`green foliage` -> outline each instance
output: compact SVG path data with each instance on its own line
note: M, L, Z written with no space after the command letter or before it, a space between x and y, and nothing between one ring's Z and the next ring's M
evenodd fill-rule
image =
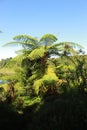
M61 59L60 63L56 64L55 61L53 62L50 57L53 55L57 55L59 56L66 57L65 59L69 59L68 56L70 57L71 54L73 56L77 55L77 51L74 49L76 45L76 47L81 48L81 46L75 43L70 42L66 42L56 43L57 39L53 34L46 34L39 40L28 35L20 35L16 36L13 38L14 42L8 43L5 45L12 45L17 44L22 45L23 50L21 51L22 53L15 58L13 58L8 66L15 64L14 69L15 74L11 75L11 80L17 80L18 78L18 82L22 83L23 87L30 90L30 89L35 91L35 93L39 94L39 92L44 90L46 93L50 88L50 91L54 91L53 88L54 88L56 92L58 88L58 86L62 86L59 84L65 84L67 83L69 87L72 86L73 81L72 78L71 73L73 73L74 75L75 70L73 67L72 63L70 63L70 61L72 58L69 60L70 65L67 65L67 60L63 64ZM10 75L6 77L9 77L6 79L9 79ZM75 82L74 80L74 84L75 86ZM60 66L62 67L57 67ZM75 78L75 75L74 76ZM76 82L77 84L77 81Z
M52 129L59 130L71 130L75 129L75 130L79 129L82 130L87 128L87 110L86 112L87 107L87 103L86 101L87 97L87 93L82 94L77 90L73 89L66 94L57 95L53 95L45 97L41 104L35 104L29 107L29 106L24 109L24 113L26 118L27 118L28 122L27 123L27 130L30 129L35 130L33 129L40 130L54 130ZM31 122L30 124L28 123ZM36 110L37 108L37 112ZM29 116L28 114L29 112ZM30 117L32 118L29 118Z
M44 56L44 54L46 51L43 45L42 47L35 49L29 54L28 58L32 60L38 59Z
M28 129L35 130L33 129L40 130L44 130L42 129L49 130L69 130L79 129L83 130L85 126L87 129L87 104L86 100L87 96L87 56L83 55L77 55L79 54L77 53L82 51L77 49L83 48L78 44L70 42L63 42L57 43L57 39L54 35L50 34L46 34L39 40L36 38L26 35L19 35L14 37L13 40L15 41L5 44L8 45L20 45L22 46L22 50L20 50L18 55L17 57L4 60L0 60L0 79L8 81L5 83L7 84L0 85L0 102L2 102L6 104L11 106L10 110L14 110L18 112L21 117L23 124L23 129L30 130ZM57 55L57 59L56 57L52 58L51 56L54 56ZM7 114L6 119L8 119L9 116ZM17 119L14 114L15 120ZM8 114L9 110L7 110Z
M0 68L3 68L7 66L11 60L13 58L5 58L7 59L2 59L0 62Z
M3 87L1 85L0 88L0 101L4 101L6 98L6 93Z
M43 92L43 90L47 92L50 87L51 89L51 85L53 87L54 86L55 87L56 82L57 84L58 78L55 73L55 69L53 65L51 64L50 63L47 67L46 71L45 69L45 73L39 80L35 80L34 83L34 88L36 93L38 94L40 89L40 92L42 90Z
M52 44L52 43L57 41L57 39L54 35L50 34L46 34L43 36L42 37L40 40L42 42L46 42L44 43L46 47L47 44Z
M12 130L10 129L16 130L14 129L18 130L23 128L21 126L22 122L22 119L20 115L18 115L18 113L14 111L12 107L9 105L5 103L7 102L0 102L0 129L7 130L7 129Z

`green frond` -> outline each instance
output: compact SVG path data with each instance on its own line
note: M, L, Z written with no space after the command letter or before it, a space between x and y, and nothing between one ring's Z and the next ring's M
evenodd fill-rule
M4 43L3 47L8 46L12 46L23 45L25 43L21 42L9 42L5 44Z
M30 54L32 50L30 49L31 50L24 49L19 50L15 51L16 54L21 55L25 57Z
M77 43L71 42L60 42L59 44L63 46L67 46L68 45L70 47L77 48L75 47L80 48L84 48L84 47Z
M55 73L55 66L53 64L49 64L47 70L46 69L46 73L43 77L43 80L51 83L52 82L54 82L58 80L58 78Z
M12 59L13 62L16 63L21 63L25 57L25 55L21 54L17 56Z
M64 64L62 64L55 67L57 69L62 69L63 65Z
M45 47L41 47L36 49L35 49L28 55L28 59L29 57L32 61L33 60L43 57L45 52L47 51L43 48Z
M22 42L16 41L14 42L9 42L3 45L3 47L9 46L13 46L11 47L21 45L22 47L26 49L26 48L29 49L35 48L39 46L36 44L36 45L28 41L26 42Z
M77 49L81 48L83 47L79 45L79 44L71 42L60 42L58 48L57 46L58 51L61 56L73 55L77 55Z
M37 74L33 74L29 79L29 81L32 81L36 79L37 78Z
M68 70L74 70L76 68L72 65L63 65L62 69L66 70L70 69Z
M49 55L56 55L60 56L60 45L58 44L54 44L50 46L47 46L47 49L49 53Z
M43 36L42 37L40 40L41 41L52 42L56 42L57 40L57 38L52 34L46 34Z
M49 64L46 70L45 75L41 76L41 78L39 79L35 79L34 81L34 85L33 86L36 93L37 95L40 89L41 88L45 87L45 89L48 85L48 88L47 89L53 85L56 84L57 80L58 82L58 78L55 73L55 69L54 64L50 62L51 63L47 63Z
M40 88L43 84L43 79L38 79L40 80L35 80L34 82L34 86L33 86L36 93L37 95L38 93Z
M24 42L22 41L30 41L35 43L38 42L37 38L34 38L28 35L18 35L14 37L13 40Z
M49 46L48 45L48 49L54 49L60 47L61 44L59 43L55 43L57 44L53 44Z
M57 81L58 79L59 78L55 75L57 74L51 73L51 75L49 74L44 75L43 80L45 82L49 82L50 86L52 82L53 83Z
M32 36L22 35L18 35L16 36L12 39L16 41L9 42L4 45L5 46L11 45L10 46L16 45L20 45L24 48L27 49L25 48L29 49L33 49L37 47L38 47L38 40L35 38L30 37Z

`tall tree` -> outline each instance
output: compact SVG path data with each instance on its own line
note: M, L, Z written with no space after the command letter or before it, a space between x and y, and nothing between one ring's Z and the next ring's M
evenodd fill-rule
M57 55L58 56L68 56L77 54L77 52L74 47L76 46L77 47L81 48L81 46L75 43L69 42L65 42L57 43L57 38L52 34L46 34L39 40L37 39L27 35L19 35L13 38L14 42L11 42L4 45L21 45L23 49L20 51L22 54L23 59L22 60L22 65L24 66L23 70L25 67L25 71L23 71L23 75L25 72L25 81L26 79L28 84L30 84L31 83L33 87L37 92L38 93L40 89L41 88L45 88L46 92L51 86L51 88L54 87L55 89L56 85L55 85L58 81L58 77L56 76L55 69L55 65L49 59L53 56ZM29 74L30 73L32 74Z

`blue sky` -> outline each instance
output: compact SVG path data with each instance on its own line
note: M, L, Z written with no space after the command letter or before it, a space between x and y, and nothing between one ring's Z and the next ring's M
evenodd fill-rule
M1 46L7 42L12 41L12 38L17 35L20 34L25 34L40 38L43 35L47 33L51 33L58 37L59 41L69 41L78 43L82 45L87 49L86 45L87 41L87 0L0 0L0 30L4 31L2 32L4 33L0 33L0 59L9 57L14 56L15 56L14 51L20 48L15 47L3 47Z

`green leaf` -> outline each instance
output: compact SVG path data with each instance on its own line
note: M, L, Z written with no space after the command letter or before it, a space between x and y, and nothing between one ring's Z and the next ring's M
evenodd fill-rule
M42 37L40 40L40 42L41 42L46 46L53 44L53 42L56 42L57 40L57 38L52 34L46 34L43 36Z
M28 55L28 59L29 57L32 61L33 60L43 57L45 52L47 51L43 48L45 47L41 47L36 49L35 49Z

